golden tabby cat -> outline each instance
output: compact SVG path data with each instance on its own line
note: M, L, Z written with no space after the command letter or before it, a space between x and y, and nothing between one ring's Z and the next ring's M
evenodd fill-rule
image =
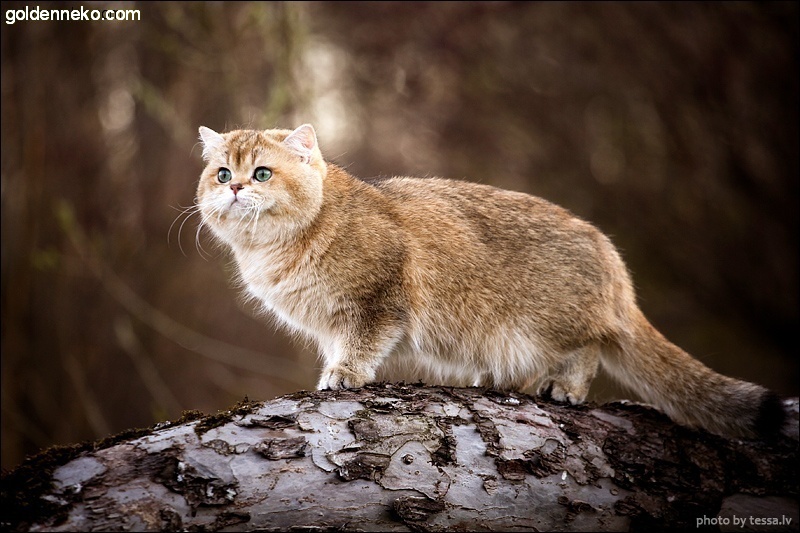
M239 130L222 134L200 127L206 166L199 181L197 197L203 223L233 251L245 289L288 328L315 341L325 363L318 388L357 388L377 378L418 377L435 384L481 385L507 389L532 388L573 404L583 401L601 360L608 372L681 423L729 436L752 436L774 432L783 423L784 411L779 399L764 387L717 374L673 344L652 327L637 306L628 271L609 239L590 224L541 198L477 184L439 179L392 178L367 184L322 158L313 127L305 124L294 130Z

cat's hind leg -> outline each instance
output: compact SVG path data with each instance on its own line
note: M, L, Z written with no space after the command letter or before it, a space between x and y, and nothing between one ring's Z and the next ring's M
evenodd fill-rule
M573 405L581 403L585 400L592 382L597 373L599 365L600 346L594 342L567 353L543 383L544 394L559 402L568 402Z

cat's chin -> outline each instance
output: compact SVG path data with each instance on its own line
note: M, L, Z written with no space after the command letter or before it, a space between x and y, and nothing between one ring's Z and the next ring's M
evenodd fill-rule
M250 202L238 200L232 200L228 206L228 211L239 212L251 211L255 206Z
M267 213L272 207L272 205L264 205L263 202L246 199L230 200L224 211L228 216L250 217L258 213L259 215Z

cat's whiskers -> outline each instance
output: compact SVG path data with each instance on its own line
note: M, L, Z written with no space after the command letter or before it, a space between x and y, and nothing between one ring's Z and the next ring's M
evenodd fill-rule
M250 226L253 228L249 230L250 236L251 241L253 241L258 227L258 222L260 214L260 206L257 204L253 204L250 209L252 213L250 217L251 219Z
M244 218L240 213L237 213L235 224L233 228L233 231L237 233L239 232ZM241 207L237 207L236 209L241 209Z
M207 218L205 214L200 209L200 221L197 226L195 234L195 247L199 254L204 260L208 260L211 255L203 249L200 240L200 233L203 228L207 226Z
M200 215L200 220L195 233L195 246L199 254L203 259L207 260L212 255L204 250L200 242L200 233L203 228L209 225L209 220L215 218L220 222L222 213L226 206L225 201L215 201L201 201L197 202L197 211Z
M234 229L237 233L242 232L249 235L252 242L255 232L259 210L259 204L255 202L254 203L252 198L243 198L240 202L237 208L240 213Z
M169 246L170 241L171 231L180 218L182 219L178 229L178 233L177 240L180 251L185 256L187 256L182 246L181 237L183 227L192 215L200 212L200 206L196 204L188 207L183 206L173 207L175 209L181 211L175 218L168 229L167 241Z
M204 226L202 224L198 224L195 235L195 246L198 253L203 259L207 261L210 256L210 254L204 250L200 242L200 232Z
M181 224L180 224L178 232L179 244L182 253L186 255L183 250L180 238L183 228L185 224L194 213L199 213L199 206L194 209L186 216ZM203 257L202 253L199 254ZM197 248L197 241L196 246Z

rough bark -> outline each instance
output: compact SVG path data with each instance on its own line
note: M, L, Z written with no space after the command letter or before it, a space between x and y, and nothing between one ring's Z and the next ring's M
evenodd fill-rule
M648 530L720 525L742 530L735 518L756 529L765 530L757 519L775 519L780 528L797 531L797 399L787 401L793 416L784 435L769 442L729 440L678 426L653 409L633 404L564 406L516 393L392 384L347 391L302 392L265 402L244 401L229 411L210 416L189 412L179 421L133 432L101 442L53 449L32 458L2 477L2 529L43 531L140 530L238 531L311 530L423 531Z

